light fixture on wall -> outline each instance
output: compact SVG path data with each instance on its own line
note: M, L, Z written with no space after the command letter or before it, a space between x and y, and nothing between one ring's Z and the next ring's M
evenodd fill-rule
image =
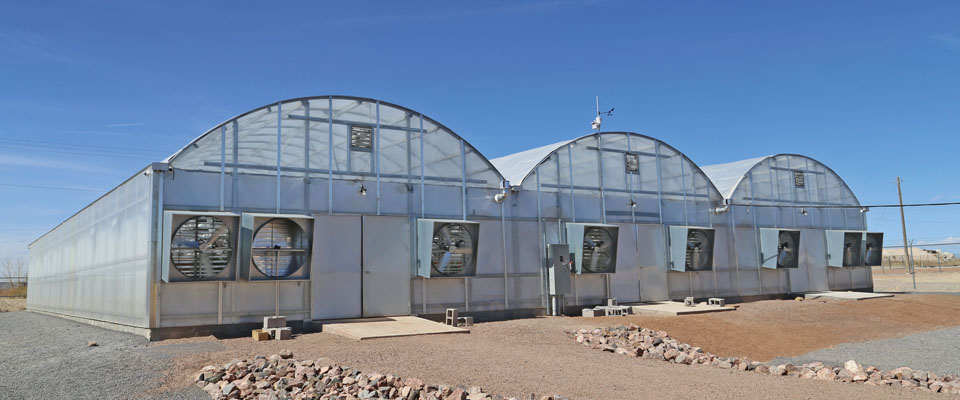
M637 203L632 199L630 199L628 203L629 206L635 208L637 205Z
M869 208L867 207L862 207L861 209L860 207L860 212L863 213L865 213L869 211Z
M804 215L808 215L808 211L803 208L801 208L799 212L800 212L800 214Z
M359 189L358 191L361 196L366 196L367 192L367 190L363 184L361 184Z

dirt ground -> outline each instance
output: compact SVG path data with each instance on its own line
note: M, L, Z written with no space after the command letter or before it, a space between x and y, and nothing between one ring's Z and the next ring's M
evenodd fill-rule
M873 274L874 284L874 290L878 292L960 292L960 267L943 267L942 272L936 267L927 267L923 268L916 268L917 274L916 278L917 288L913 288L913 277L903 268L874 268Z
M7 312L20 311L24 309L26 305L26 299L22 298L16 298L0 297L0 312Z
M701 366L683 366L604 353L578 345L565 334L567 330L634 323L646 327L665 330L676 338L717 354L747 356L760 361L779 356L792 356L841 343L893 337L960 324L960 296L940 295L899 295L894 298L859 301L823 300L806 301L778 300L742 304L737 311L676 317L635 316L599 318L548 317L476 324L471 333L353 341L324 333L306 334L284 342L255 342L248 338L220 340L211 337L173 340L155 343L151 347L194 342L218 342L225 350L192 354L175 359L166 389L176 390L191 385L191 377L205 365L278 352L282 347L293 351L296 358L326 358L334 362L372 372L391 373L441 384L478 385L500 395L561 394L577 399L617 399L639 397L685 398L742 398L745 393L771 398L921 398L933 395L904 390L766 376Z

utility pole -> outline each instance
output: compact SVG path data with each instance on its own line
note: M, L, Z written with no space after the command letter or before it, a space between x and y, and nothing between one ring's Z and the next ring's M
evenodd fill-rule
M914 291L916 288L916 276L913 264L913 259L909 253L908 244L907 233L905 225L905 221L901 187L901 181L900 177L897 177L897 183L902 229L904 246L905 256L908 262L908 272L912 275Z

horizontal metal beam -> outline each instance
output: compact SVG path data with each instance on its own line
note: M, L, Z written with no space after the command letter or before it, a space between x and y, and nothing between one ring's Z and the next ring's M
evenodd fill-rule
M603 152L607 152L625 154L634 154L648 156L653 157L668 158L677 157L674 155L666 155L653 153L640 151L629 151L620 149L610 148L601 148L594 146L587 146L587 150L598 150Z
M664 195L683 196L685 193L675 192L663 192L651 191L633 190L633 194L659 195L660 194ZM577 185L571 187L575 190L588 191L593 191L600 192L600 187L595 187L575 186ZM571 185L540 184L544 187L556 189L570 189ZM620 189L604 188L604 192L623 193L630 194L631 192L625 189ZM690 193L686 193L685 196L692 197L709 198L709 195Z
M272 166L238 163L240 164L226 164L226 166L247 169L270 171L275 171L278 167ZM329 170L323 169L307 169L300 167L289 167L283 166L280 171L293 172L307 172L312 173L327 174ZM365 177L375 177L377 173L363 172L341 171L337 170L332 172L335 175L341 175ZM431 176L424 176L424 180L461 183L461 178L454 178ZM420 175L394 174L389 174L381 173L380 176L388 178L419 179ZM468 183L486 184L489 181L478 179L467 179ZM219 162L204 161L204 166L220 166Z
M328 118L314 117L308 117L297 115L288 115L287 118L297 120L306 120L325 123L331 122L337 124L352 126L377 127L376 123L370 123L355 121L333 119L332 122ZM415 132L419 133L420 132L419 128L414 128L392 125L387 125L381 124L380 129L398 130L403 131ZM438 130L441 128L437 127L433 130L425 130L424 133L430 133Z

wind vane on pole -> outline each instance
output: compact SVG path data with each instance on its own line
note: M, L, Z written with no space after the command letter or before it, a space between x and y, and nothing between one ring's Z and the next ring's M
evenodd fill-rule
M601 127L602 121L601 115L611 116L615 108L611 108L609 111L601 112L599 106L599 95L596 98L596 116L594 120L591 124L592 129L599 131Z

